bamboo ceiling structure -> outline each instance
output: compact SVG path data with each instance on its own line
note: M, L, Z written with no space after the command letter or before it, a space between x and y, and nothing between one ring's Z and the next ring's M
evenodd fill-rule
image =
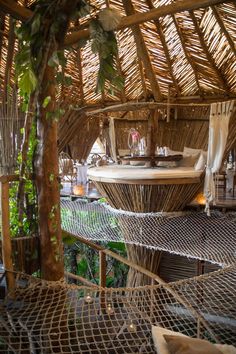
M171 0L91 0L90 2L97 10L93 11L92 16L85 17L76 22L71 24L65 39L65 46L70 45L73 50L66 50L67 63L64 74L71 76L73 84L68 87L60 85L58 96L58 102L66 108L66 113L59 125L59 148L60 152L77 135L87 126L88 116L91 123L100 117L104 118L112 114L118 117L125 117L127 112L134 111L147 111L158 108L165 109L168 102L173 109L176 105L181 106L207 105L211 102L236 98L236 1L210 0L198 0L194 1L188 0L175 1ZM81 42L89 38L89 20L107 6L117 10L121 16L121 20L116 32L119 51L117 59L118 72L125 78L125 87L120 91L115 91L112 96L107 89L104 93L95 93L99 63L98 56L92 53L91 44L89 40L81 47ZM14 86L15 82L14 63L14 56L18 48L17 40L14 31L14 20L27 21L33 14L31 7L35 0L0 0L0 100L4 100L7 95L8 84ZM97 136L91 132L90 146ZM68 112L68 107L74 106L74 112Z
M65 72L73 78L73 85L61 88L59 99L67 103L75 103L88 109L120 104L130 102L166 102L169 93L172 102L192 102L196 100L203 102L210 100L227 99L236 96L236 1L200 0L196 1L184 0L180 1L160 0L109 0L109 6L118 10L122 17L117 34L119 49L117 64L121 73L125 78L125 88L120 92L116 92L113 96L108 93L100 94L95 93L96 79L98 68L98 57L92 53L90 42L86 43L84 47L78 48L78 41L89 36L88 24L91 18L88 16L82 19L77 24L71 23L70 32L66 37L65 44L72 44L73 51L67 53L68 60ZM17 43L14 32L13 18L25 21L33 14L28 7L33 1L21 0L17 2L8 0L0 0L0 87L3 94L6 90L6 86L10 77L12 85L14 81L14 68L13 63L14 53L17 49ZM106 7L107 1L103 0L90 0L91 4L99 10Z

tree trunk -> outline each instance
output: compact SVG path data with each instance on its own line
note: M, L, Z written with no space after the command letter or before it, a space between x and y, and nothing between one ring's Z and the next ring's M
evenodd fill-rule
M49 280L60 280L64 275L63 252L61 232L60 206L59 173L58 158L57 135L57 120L52 117L55 110L55 96L56 92L55 77L55 68L51 67L47 65L44 74L43 82L40 94L38 99L37 136L38 142L37 151L34 162L36 178L36 184L38 199L38 203L39 227L41 243L41 264L42 278ZM51 97L50 102L46 108L43 108L42 103L47 96ZM51 47L49 58L56 48Z

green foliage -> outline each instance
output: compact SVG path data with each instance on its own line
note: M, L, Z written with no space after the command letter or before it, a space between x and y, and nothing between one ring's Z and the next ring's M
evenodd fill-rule
M65 263L65 268L69 271L85 278L97 284L99 283L99 261L98 252L83 244L79 243L76 237L65 234L63 236ZM125 286L128 271L128 267L126 265L111 257L107 257L107 266L106 287L114 287ZM99 212L83 211L73 211L62 209L62 223L66 223L66 218L70 219L72 212L74 217L77 217L86 224L86 230L92 235L94 232L101 233L103 226L99 216ZM124 257L127 257L126 248L124 242L101 242L99 243L102 247L107 248ZM110 217L108 221L110 228L118 228L117 220L113 217Z
M19 88L22 93L28 96L29 95L34 91L37 85L37 79L34 73L30 67L28 67L24 72L23 74L19 76L18 83Z
M124 87L124 78L120 76L115 65L116 61L115 60L118 54L118 50L117 43L115 35L113 31L105 31L100 24L99 21L94 19L90 23L90 29L91 37L92 41L91 48L94 53L99 55L100 64L97 81L96 92L104 92L106 80L110 83L110 90L112 94L115 89L120 90Z
M87 246L78 242L76 239L71 238L67 236L63 238L65 249L64 253L65 257L65 267L68 271L73 272L82 277L89 280L95 284L99 284L99 261L98 252ZM128 272L128 266L111 257L107 257L106 287L121 287L126 285L126 281ZM105 248L109 249L118 254L124 257L127 257L126 249L124 244L120 242L109 242L107 243L103 242L98 243Z
M43 108L46 108L50 102L51 100L51 96L47 96L47 98L46 96L43 102Z
M65 110L60 108L55 109L57 110L51 111L46 112L46 118L49 119L53 120L54 121L59 121L59 120L61 117L65 112Z
M10 204L10 220L11 232L12 236L26 236L36 234L38 225L37 218L37 210L36 193L34 185L31 179L25 178L25 192L24 207L23 220L22 225L19 221L19 212L17 206L17 196L18 182L11 184L9 206ZM29 147L27 157L26 174L29 175L33 173L33 164L32 166L33 155L36 147L37 141L35 137L36 133L36 128L34 124L30 136ZM21 164L22 161L21 154L19 154L18 159L18 164ZM18 173L18 171L15 172Z

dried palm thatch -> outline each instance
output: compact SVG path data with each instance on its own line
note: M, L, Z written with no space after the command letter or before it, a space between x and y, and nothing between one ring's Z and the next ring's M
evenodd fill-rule
M21 140L21 136L20 129L23 124L22 114L19 112L17 96L14 90L11 96L9 93L7 100L0 105L0 174L10 174L14 173L16 168L17 162L17 158L20 147Z
M137 0L119 2L115 0L109 0L109 6L117 10L123 16L117 35L119 46L119 53L118 62L120 69L126 80L125 88L122 94L117 91L113 97L108 93L104 95L95 93L96 77L98 66L98 57L91 52L91 47L89 41L83 48L75 49L67 53L68 61L65 71L73 78L73 85L69 88L63 87L63 97L84 104L107 103L154 98L156 101L166 99L169 91L172 98L176 99L181 97L198 96L194 98L204 99L209 96L214 100L216 96L225 98L236 95L235 58L236 51L235 44L236 37L235 22L235 1L198 1L193 3L185 0L176 3L168 0L146 0L141 2ZM1 88L3 87L6 75L10 75L13 69L11 65L16 44L11 32L13 27L11 17L2 14L0 39L2 59L1 72ZM81 28L86 29L91 18L87 17L76 23L72 23L66 42L73 44L82 36L88 38L88 30L82 33ZM19 6L8 5L9 1L1 1L0 4L4 11L14 17L26 20L32 12ZM106 0L93 0L89 2L99 10L106 6ZM25 7L34 1L24 1Z
M117 10L122 17L116 35L118 41L119 53L117 59L117 67L125 79L124 89L111 95L108 91L103 94L95 92L98 64L98 56L92 53L90 41L86 43L82 48L75 45L81 39L89 39L88 25L90 20L88 16L71 25L64 43L72 45L72 51L66 51L67 63L64 73L72 77L72 85L68 87L62 85L59 89L58 99L65 107L75 103L83 109L76 113L77 117L85 112L108 106L112 112L112 105L130 102L161 102L182 103L198 101L206 102L229 99L236 96L236 62L235 58L236 50L235 42L236 38L236 7L234 1L215 0L211 1L199 0L194 2L187 0L177 2L166 0L130 0L121 2L110 0L109 6ZM14 66L12 65L17 48L17 41L14 36L13 17L24 21L33 14L29 7L34 1L18 1L18 6L10 1L0 0L0 6L2 10L0 14L0 58L1 62L0 73L0 86L1 92L6 92L7 82L14 84ZM65 128L60 134L59 141L59 150L66 145L61 140L67 143L76 135L77 131L71 128L69 135ZM90 3L96 7L95 13L107 6L107 2L103 0L91 0ZM67 111L63 120L70 119ZM196 127L200 135L204 130ZM81 127L85 128L86 124Z

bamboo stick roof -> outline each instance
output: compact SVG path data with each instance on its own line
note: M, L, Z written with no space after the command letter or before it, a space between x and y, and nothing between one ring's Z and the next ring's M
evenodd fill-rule
M185 99L202 101L210 99L215 100L236 97L236 5L235 1L200 0L196 1L184 0L179 1L165 0L109 0L109 6L118 10L122 17L121 22L116 33L119 49L117 65L120 71L125 78L125 88L120 92L116 92L112 96L108 91L103 94L95 92L97 74L99 65L98 58L91 50L90 40L79 49L75 39L88 37L88 23L91 18L87 17L72 25L66 39L66 43L73 43L72 50L67 52L67 60L66 73L72 77L73 84L69 87L61 87L60 99L69 103L75 102L81 106L87 106L92 107L123 103L131 101L153 101L162 102L167 100L168 96L174 101L184 102ZM14 32L13 17L25 21L32 13L27 7L23 7L23 3L29 5L31 1L18 1L18 6L9 0L0 0L0 87L3 94L6 89L9 76L12 84L15 80L13 60L18 47ZM99 10L104 8L108 2L104 0L90 0L91 4Z

